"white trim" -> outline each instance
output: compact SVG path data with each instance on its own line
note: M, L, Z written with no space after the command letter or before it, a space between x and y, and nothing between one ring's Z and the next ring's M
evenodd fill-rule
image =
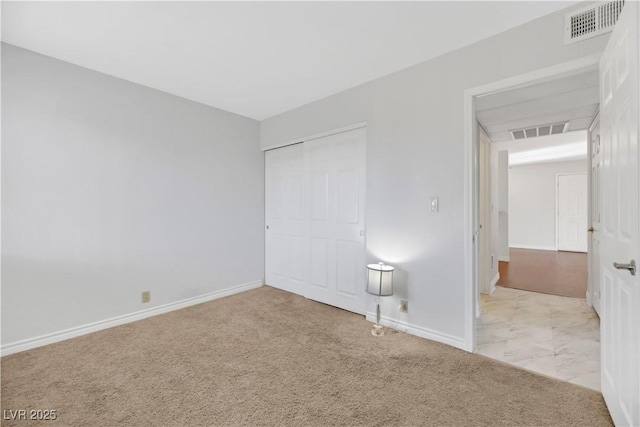
M381 316L380 323L384 326L434 341L449 345L466 351L465 342L462 338L436 331L399 320L384 316ZM372 322L376 322L376 314L372 312L366 312L366 320Z
M490 283L489 290L489 295L490 295L495 291L498 280L499 282L500 277L500 273L498 271Z
M258 288L262 286L262 280L252 282L190 298L115 317L43 335L27 339L6 344L1 347L0 354L4 356L73 338L117 326L176 310L199 304L253 289Z
M475 117L475 104L474 100L475 92L472 88L464 92L464 173L464 227L463 231L464 237L464 254L465 306L465 344L463 350L474 353L476 345L476 312L479 301L477 294L478 279L474 274L473 267L473 258L475 254L474 223L473 215L475 191L473 184L474 180L473 173L474 169L473 160L473 128L476 122Z
M498 259L498 261L506 262L510 262L510 260L509 256L499 256Z
M341 127L324 131L322 132L291 140L285 142L272 144L265 147L261 147L261 151L266 151L287 146L325 137L328 136L345 132L365 127L367 126L367 122L360 122L354 124L348 125Z
M569 75L588 69L595 69L599 66L600 54L596 53L574 60L555 65L469 89L464 91L464 267L465 289L465 340L464 349L470 352L474 352L476 343L476 328L475 303L478 297L476 292L477 280L473 272L474 244L472 240L473 236L473 215L475 191L474 186L474 178L472 172L474 168L472 155L473 149L473 128L476 122L475 117L475 104L474 100L476 96L499 92L530 84L538 80L552 76Z
M517 243L513 244L509 244L509 248L522 249L538 250L549 251L556 251L556 247L555 246L547 245L538 245L520 244Z

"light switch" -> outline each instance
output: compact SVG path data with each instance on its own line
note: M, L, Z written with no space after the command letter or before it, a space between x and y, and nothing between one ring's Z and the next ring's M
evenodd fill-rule
M430 208L431 212L438 212L439 210L439 200L437 197L434 197L430 198Z

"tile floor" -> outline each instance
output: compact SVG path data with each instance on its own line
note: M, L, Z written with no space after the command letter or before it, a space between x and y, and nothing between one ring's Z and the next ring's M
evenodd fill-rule
M481 294L481 315L478 320L477 341L477 353L533 371L584 386L596 390L600 391L600 345L599 318L592 308L588 307L584 299L563 297L508 288L498 286L492 295Z

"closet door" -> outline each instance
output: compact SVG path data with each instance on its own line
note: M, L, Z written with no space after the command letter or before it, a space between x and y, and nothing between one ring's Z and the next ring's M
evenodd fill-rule
M265 278L266 284L341 308L363 314L365 310L365 248L364 225L365 190L365 129L361 128L265 152L265 247L266 253Z
M365 313L365 250L364 227L365 189L365 129L361 128L310 141L304 143L305 157L305 167L309 189L308 253L309 279L306 296L314 300L359 313Z
M265 278L266 284L291 292L302 294L305 287L305 276L307 268L305 253L306 249L306 222L304 158L304 152L302 144L298 144L265 152Z

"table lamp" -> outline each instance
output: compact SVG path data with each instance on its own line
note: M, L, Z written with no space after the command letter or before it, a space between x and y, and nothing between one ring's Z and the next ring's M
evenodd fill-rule
M387 265L380 261L378 264L371 264L367 265L368 272L367 293L377 296L376 301L377 305L376 322L371 332L375 336L380 336L384 335L383 327L380 323L380 307L382 300L381 296L389 296L393 294L393 275L394 267Z

